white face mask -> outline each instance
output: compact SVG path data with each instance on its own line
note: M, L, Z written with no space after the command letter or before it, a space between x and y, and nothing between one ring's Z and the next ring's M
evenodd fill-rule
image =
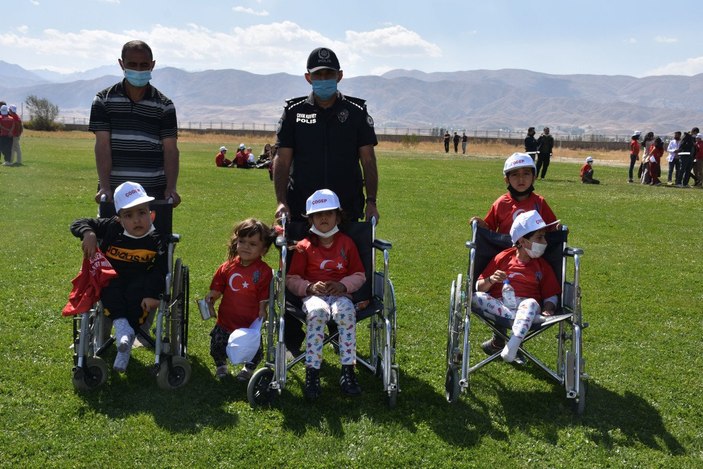
M525 248L527 253L529 257L533 258L537 258L541 257L544 253L547 247L547 244L535 243L537 242L532 242L531 248Z
M337 233L339 229L337 225L336 226L325 233L319 230L313 225L310 229L309 231L317 235L322 238L328 238L332 236Z

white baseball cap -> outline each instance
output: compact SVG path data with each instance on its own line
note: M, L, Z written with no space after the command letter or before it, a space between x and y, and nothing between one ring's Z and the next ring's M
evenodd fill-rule
M592 157L590 156L588 156L585 161L587 162L585 163L592 163L594 161Z
M225 146L221 146L220 149L220 151L227 151L227 148Z
M536 210L529 211L520 213L514 220L510 230L511 239L513 243L517 242L521 237L538 230L557 224L560 220L555 221L549 224L546 224L540 215Z
M306 201L306 215L310 215L314 213L329 210L342 209L337 195L332 191L328 189L322 189L314 192Z
M696 136L697 139L703 139L703 135L702 133L698 133Z
M530 155L526 153L516 152L506 159L504 166L503 173L507 176L508 172L521 168L526 167L532 168L535 172L535 165L534 161Z
M0 114L5 115L9 114L8 113L8 107L7 105L4 105L0 106Z
M10 105L9 106L9 111L13 113L16 113L17 109L16 105L12 104Z
M240 150L244 150L246 147L244 143L240 143L239 148Z
M114 196L114 202L116 211L118 214L120 210L129 208L155 200L155 198L147 195L146 191L144 189L140 184L128 181L121 184L115 189Z

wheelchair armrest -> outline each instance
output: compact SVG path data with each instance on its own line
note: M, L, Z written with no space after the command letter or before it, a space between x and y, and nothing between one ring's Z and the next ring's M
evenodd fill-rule
M176 233L172 233L169 239L169 242L173 243L177 243L180 241L181 235Z
M375 239L373 242L373 247L379 250L390 250L392 246L393 245L389 242L385 240L379 239Z
M583 249L577 248L567 247L564 252L564 255L571 257L575 255L583 255L584 252Z

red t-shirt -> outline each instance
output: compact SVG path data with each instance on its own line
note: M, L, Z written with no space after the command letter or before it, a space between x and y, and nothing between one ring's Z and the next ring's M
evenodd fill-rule
M544 299L557 295L561 292L561 287L552 268L547 261L542 258L531 259L526 263L522 263L517 257L517 248L511 247L497 254L489 263L479 277L479 280L489 277L497 270L501 270L507 274L516 296L524 298L532 298L538 301L541 305ZM502 298L502 283L495 283L488 292L495 298Z
M631 140L630 147L631 151L631 155L635 155L638 156L640 151L640 145L638 141L636 140Z
M581 179L583 179L586 172L590 171L592 167L590 164L587 163L583 165L580 171L580 175Z
M664 151L663 147L659 148L657 148L653 145L651 145L649 150L649 154L655 158L656 162L656 164L660 164L660 161Z
M269 299L269 288L272 277L272 269L262 260L258 260L247 266L242 266L238 257L233 261L228 261L222 264L216 272L209 288L223 294L218 310L217 324L230 333L239 328L247 328L259 315L259 302Z
M219 152L216 156L215 158L216 166L221 167L225 167L230 165L231 161L227 159L226 158L224 153L223 152Z
M246 167L247 163L247 155L242 151L238 151L235 157L235 162L237 167L242 168L242 167Z
M359 255L358 250L352 239L344 233L337 233L331 246L327 248L320 245L314 246L307 237L298 243L288 271L289 275L297 275L312 283L319 281L339 281L348 276L358 272L366 272Z
M505 194L498 198L492 205L484 219L491 231L496 231L503 234L508 234L515 218L521 213L536 209L546 224L554 222L558 220L544 198L536 193L532 192L527 198L521 201L517 201L508 193ZM549 230L555 229L553 225Z

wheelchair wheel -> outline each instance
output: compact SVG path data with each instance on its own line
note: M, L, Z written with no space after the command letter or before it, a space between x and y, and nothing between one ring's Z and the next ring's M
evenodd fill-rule
M162 389L169 390L176 389L183 386L188 382L191 375L191 366L185 357L174 356L161 362L159 370L156 377L157 384ZM169 364L169 359L171 363Z
M389 392L387 401L388 407L392 409L396 407L397 403L398 387L398 372L396 369L392 369L390 373L390 384L393 385L393 389Z
M172 305L169 317L168 326L168 333L170 342L171 352L174 356L186 357L187 337L188 305L187 301L189 293L189 270L187 266L182 265L180 257L175 263L172 284L172 293L171 297Z
M85 357L85 366L81 369L75 368L73 372L73 384L76 389L80 391L92 391L106 382L108 374L108 370L107 365L103 359L99 357Z
M450 293L450 300L448 326L447 346L446 357L448 366L456 365L459 360L460 352L462 344L458 343L462 336L462 297L463 277L460 273L454 283L453 281Z
M270 404L274 398L275 392L270 386L273 376L273 370L267 367L263 367L255 372L250 379L247 388L247 397L251 407L253 408L259 406Z
M460 380L458 369L456 365L450 365L447 369L445 380L445 396L448 403L453 404L457 402L461 393Z
M578 416L582 416L585 413L586 397L588 389L588 382L582 379L581 378L579 385L579 396L572 400L572 409Z

